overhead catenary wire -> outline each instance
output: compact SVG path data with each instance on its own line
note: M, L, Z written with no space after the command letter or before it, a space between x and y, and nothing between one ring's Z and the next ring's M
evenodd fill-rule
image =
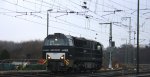
M44 0L36 0L36 2L28 0L24 0L24 2L35 3L36 7L37 5L42 7L42 8L41 10L39 6L39 9L37 6L34 10L28 7L23 6L21 4L18 4L14 6L18 7L22 6L21 8L26 9L28 10L23 12L31 12L40 11L40 13L35 13L35 15L42 16L43 18L45 21L45 16L44 18L43 16L47 15L46 14L45 15L46 11L42 9L44 8L48 8L57 9L59 8L67 10L66 9L68 10L66 11L71 11L75 9L77 10L75 11L79 10L83 10L79 7L81 7L80 3L79 5L77 5L71 2L69 3L73 4L73 7L66 7L66 3L65 5L63 5L59 2L56 2L56 1L57 0L53 0L55 3L48 2ZM101 11L97 10L97 12L95 15L94 12L95 14L94 10L96 9L89 9L87 10L88 12L89 13L82 15L84 17L89 16L91 15L93 17L90 17L90 21L91 19L93 24L93 20L98 22L112 22L112 19L108 18L111 16L106 17L102 18L101 16L102 14L98 12L105 12L103 11L104 9ZM76 23L73 23L67 20L59 18L54 18L52 14L51 15L52 19L56 19L56 21L61 23L62 24L63 24L74 27L75 28L81 28L83 27L83 30L86 30L85 27L84 27ZM131 11L129 10L133 8L127 7L129 8L122 7L124 11L124 13L128 13L125 15L131 15L133 18L134 19L136 18L134 13L132 16L130 13ZM98 5L101 3L97 3L97 8L99 8L99 6L102 6L106 8L109 8L113 10L117 9L114 7L111 7L108 3L107 5L105 1L102 5ZM111 15L113 18L113 16L117 17L117 15L119 20L119 16L124 16L122 15L117 13L113 15ZM0 12L2 14L6 13L7 14L11 13L13 14L17 12L9 12L5 11L7 12L3 11L5 12ZM88 31L96 32L94 33L98 33L101 31L93 30L92 29L92 28L89 30ZM95 1L91 0L90 0L91 2L90 6L91 5L93 5ZM69 0L70 1L76 2L77 1ZM6 1L10 2L11 4L11 1L5 0ZM124 27L120 27L123 29L124 29ZM18 13L19 15L22 13ZM75 17L79 17L79 18L81 17L77 16ZM61 4L60 6L57 5ZM142 18L145 19L145 17ZM128 12L127 10L128 8ZM18 9L17 11L19 11ZM82 18L84 19L86 18Z
M76 3L75 4L80 6L82 6Z
M85 28L77 26L76 24L74 27L76 27L80 28L85 29ZM59 19L57 19L65 22L66 22L71 24L72 23ZM95 32L97 31L90 29L89 29L88 30ZM21 7L25 8L25 7L18 5ZM26 9L28 9L27 7ZM31 10L30 8L29 10ZM70 25L72 26L74 25Z
M137 5L137 3L130 0L131 1L127 0L122 0L125 2L132 4ZM150 6L146 5L148 4L148 1L146 0L145 3L140 3L140 5L145 6L148 8L149 6L150 8Z
M109 1L118 5L124 8L126 8L130 10L136 10L131 8L130 8L124 5L122 5L114 1L110 0Z
M31 10L31 9L25 7L21 7L23 8ZM20 7L22 6L18 5L16 5ZM9 1L9 3L10 3L10 2ZM12 4L12 3L11 2L11 4Z
M16 17L16 18L19 18L19 19L25 20L30 22L32 22L37 24L46 25L46 24L42 24L43 23L35 22L35 21L32 21L24 18ZM58 27L51 26L52 28L55 28L55 29L60 29L60 30L68 31L68 32L72 32L72 31L69 30L69 31L65 29L62 29ZM49 20L53 22L57 22L58 23L65 24L57 21ZM16 12L8 9L4 9L8 11L11 11L11 12ZM11 16L11 15L3 14L8 16L15 17L15 16ZM81 34L81 33L73 32L73 33L76 33L76 34ZM93 30L93 32L96 32ZM85 36L84 34L82 34L83 35ZM89 30L88 28L87 30ZM45 18L46 21L46 18ZM1 8L2 9L2 8ZM44 18L43 19L44 19ZM92 30L91 30L92 31ZM87 36L87 35L86 36ZM89 36L88 37L89 37Z
M58 19L57 17L57 19L67 23L72 24L69 26L72 26L80 28L85 29L84 27L81 27L77 25L71 23L63 20L62 19ZM31 9L18 5L17 6L30 10L33 11L35 10ZM87 30L94 31L96 30L89 29ZM14 5L16 5L12 3L7 1L9 3ZM45 13L44 15L46 15ZM74 25L75 25L76 26L74 26Z
M46 24L41 23L30 20L24 18L12 16L7 14L2 14L10 17L13 17L23 20L27 21L41 25L45 26ZM85 35L81 33L75 32L70 30L64 29L59 27L51 26L51 28L55 28L56 29L65 31L70 32L77 34L81 34L85 36L91 37L92 36Z

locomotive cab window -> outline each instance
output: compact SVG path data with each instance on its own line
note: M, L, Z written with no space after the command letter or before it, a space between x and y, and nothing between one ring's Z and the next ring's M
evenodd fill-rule
M50 46L61 46L59 45L67 46L68 44L67 40L60 38L50 38L52 39L47 39L45 40L45 44L43 45Z

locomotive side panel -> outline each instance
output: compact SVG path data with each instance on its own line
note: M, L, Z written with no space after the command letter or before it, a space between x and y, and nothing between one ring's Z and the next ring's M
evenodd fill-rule
M83 70L83 68L86 69L99 69L101 68L102 60L102 45L99 43L94 41L83 39L85 38L74 38L74 42L75 50L76 54L75 55L76 58L75 63L77 63L78 67L82 68L80 67L82 67Z

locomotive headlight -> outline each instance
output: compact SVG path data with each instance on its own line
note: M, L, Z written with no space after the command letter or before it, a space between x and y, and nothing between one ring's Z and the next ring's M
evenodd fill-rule
M47 59L51 59L52 58L48 55L47 54Z
M48 58L49 59L51 59L50 55Z
M64 59L63 55L62 57L61 55L60 59Z
M63 54L60 58L60 59L64 59L64 55Z

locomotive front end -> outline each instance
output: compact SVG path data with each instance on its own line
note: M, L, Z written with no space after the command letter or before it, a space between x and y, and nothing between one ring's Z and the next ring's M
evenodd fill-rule
M69 51L71 48L72 42L71 44L71 39L68 39L65 35L58 33L56 34L47 36L44 41L44 44L42 49L43 57L43 58L47 60L47 70L50 71L66 71L67 68L69 68L69 62L70 64L69 59Z

